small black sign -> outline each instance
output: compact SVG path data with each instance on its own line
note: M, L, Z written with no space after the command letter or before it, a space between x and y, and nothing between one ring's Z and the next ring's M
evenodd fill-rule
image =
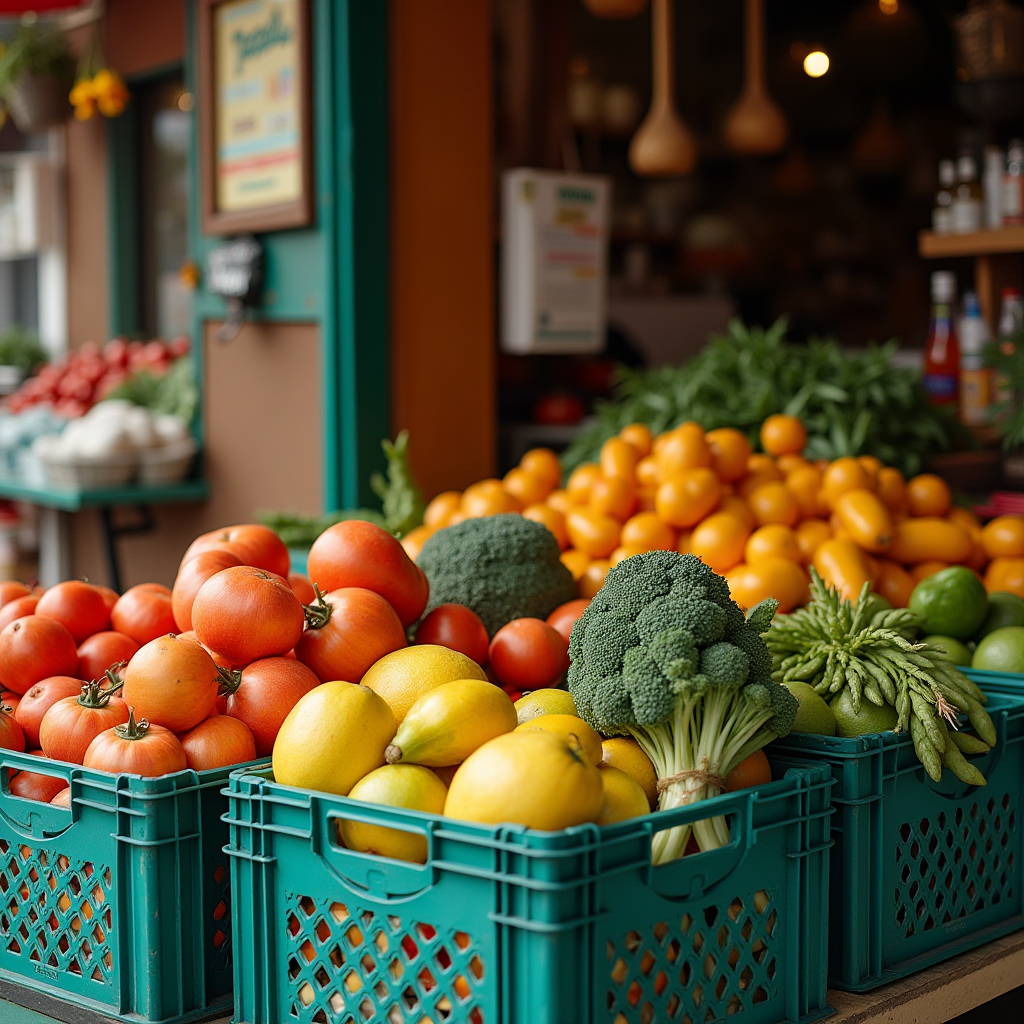
M207 258L206 283L208 290L225 298L235 300L247 306L259 305L263 281L264 250L260 242L253 235L241 235L225 245L210 252Z

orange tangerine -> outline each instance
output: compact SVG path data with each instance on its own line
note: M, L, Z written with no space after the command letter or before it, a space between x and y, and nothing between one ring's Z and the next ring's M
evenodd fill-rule
M741 432L732 428L720 428L709 432L704 436L712 451L712 466L721 480L730 482L740 480L746 473L747 460L751 454L751 446L746 436Z
M574 549L569 549L562 552L560 559L562 563L571 573L574 579L578 582L591 562L591 557L584 552Z
M776 466L787 476L794 470L811 464L801 455L792 454L779 456L776 460Z
M524 506L543 501L553 488L544 480L519 467L514 467L505 476L502 482L503 488Z
M825 520L814 518L805 520L798 524L795 531L795 537L800 554L800 562L806 566L812 563L815 552L819 546L833 536L832 528Z
M656 458L650 454L640 459L636 466L635 473L636 480L639 485L649 487L656 487L659 479L658 466Z
M634 510L636 503L636 486L631 477L601 477L594 482L591 490L590 507L621 522L628 518Z
M522 508L522 503L502 487L502 482L495 479L485 479L470 486L463 492L460 509L466 518L485 517L501 513L516 512Z
M833 507L836 500L841 494L851 490L860 489L872 489L871 480L867 472L857 459L852 457L841 457L830 464L824 473L822 484L826 503L829 508Z
M779 611L785 613L806 602L809 598L807 575L798 563L782 557L770 557L752 565L741 563L725 574L733 598L742 608L750 608L766 598L773 597L779 601Z
M767 483L781 482L785 479L776 465L772 464L760 467L751 472L736 484L736 493L743 499L748 499L754 490Z
M876 486L878 474L883 467L883 463L876 456L869 454L857 456L857 460L868 475L873 487Z
M692 553L692 536L694 531L690 530L679 531L675 550L682 554Z
M727 512L743 523L749 534L757 525L757 521L748 503L742 498L736 495L728 495L722 499L716 511Z
M945 480L935 474L925 473L912 478L906 484L907 498L911 515L919 517L930 516L945 516L950 509L952 502L951 490Z
M462 494L458 491L450 490L439 493L427 504L424 514L424 526L434 530L442 529L447 526L452 515L460 509Z
M700 467L684 471L674 478L667 480L660 485L655 495L655 508L658 515L664 522L676 527L691 527L698 523L715 508L721 498L721 483L712 469Z
M833 537L820 545L815 552L813 560L814 567L827 585L838 590L842 597L851 600L856 600L864 583L870 581L870 573L862 551L852 540Z
M656 506L656 487L645 487L638 487L636 511L654 511Z
M929 577L949 567L949 563L936 559L932 559L920 563L912 567L909 574L913 582L916 584Z
M939 517L920 517L894 522L892 540L887 553L889 557L904 564L916 564L932 560L940 560L950 564L959 564L971 556L974 544L970 535L957 525Z
M630 444L641 458L650 454L653 442L652 433L649 427L642 423L632 423L623 428L619 434L620 438Z
M1024 517L1008 514L994 518L982 528L981 541L987 554L992 558L1009 557L1024 557Z
M612 437L603 443L600 454L600 465L603 475L607 478L613 478L617 477L632 480L640 455L637 450L627 441L619 437Z
M950 510L946 518L967 530L972 536L981 537L982 525L980 520L974 511L968 508L961 506L954 506Z
M600 468L596 463L582 463L571 473L566 485L568 496L573 505L580 506L588 504L591 490L595 481L602 476Z
M891 560L884 558L878 558L878 571L874 585L875 591L883 596L895 607L906 607L916 583L901 565Z
M523 511L523 516L546 526L556 539L563 551L569 547L569 540L565 522L565 515L549 505L541 503L536 503L526 507Z
M528 451L521 459L519 465L521 469L542 480L548 485L549 490L558 487L561 481L562 471L558 456L549 448L536 448Z
M791 527L795 526L800 516L800 509L796 498L783 482L773 481L762 484L749 495L748 502L759 525L780 523Z
M625 559L634 555L644 553L649 549L637 546L621 545L612 552L609 561L610 565L613 566Z
M760 453L753 453L748 457L747 464L747 470L748 474L756 473L762 470L772 471L777 470L779 474L777 479L783 479L784 475L779 469L775 460L771 455Z
M980 529L977 536L972 535L973 545L973 549L970 556L965 560L963 564L977 572L984 569L989 562L989 558L980 540Z
M883 466L877 471L876 486L878 495L890 510L897 510L904 509L907 504L906 484L901 472L896 468Z
M545 500L545 504L554 509L564 514L571 510L574 506L570 499L567 491L563 489L556 489L549 494Z
M611 564L608 559L599 559L591 562L577 583L579 596L583 598L592 599L603 585L606 576Z
M421 525L412 529L406 534L402 538L400 542L407 555L414 560L418 557L424 543L435 531L425 525Z
M988 592L1005 591L1024 598L1024 557L1014 556L998 556L992 560L984 576L984 584Z
M778 523L763 525L753 532L747 540L744 550L744 561L750 565L770 557L784 557L796 562L802 559L794 531L789 526Z
M786 486L796 498L802 518L824 516L827 512L821 501L822 475L815 465L805 464L788 472L785 479Z
M567 515L566 522L569 538L575 548L595 558L606 559L619 544L620 524L610 516L589 508L575 508Z
M855 489L841 493L835 501L835 516L844 529L860 547L871 552L882 552L886 549L892 538L893 524L888 508L874 492L866 489Z
M685 471L697 468L710 467L713 461L713 453L702 429L698 424L689 422L681 425L668 433L657 453L660 481L666 481L678 476Z
M674 550L676 543L675 531L652 512L638 512L623 524L620 540L622 545L638 547L644 550Z
M765 451L776 456L801 453L806 444L807 434L805 427L797 417L784 414L776 414L769 417L763 422L760 433L761 444Z
M717 573L724 573L741 563L749 530L745 524L730 513L718 512L709 516L697 525L690 536L688 550L699 557ZM683 551L681 537L679 550Z

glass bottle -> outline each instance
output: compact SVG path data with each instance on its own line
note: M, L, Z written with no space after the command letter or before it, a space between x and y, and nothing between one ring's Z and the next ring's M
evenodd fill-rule
M983 193L984 228L988 230L998 230L1003 226L1004 172L1006 163L1003 151L997 146L985 146L984 153Z
M932 313L924 360L923 385L929 400L932 404L956 407L959 397L960 358L959 346L953 319L953 305L956 294L956 279L954 273L947 271L936 271L931 276Z
M951 204L953 196L953 189L956 183L956 168L953 160L945 159L939 162L938 172L939 180L939 188L935 197L935 202L932 213L932 231L937 234L948 234L952 232Z
M982 192L978 180L976 163L972 156L964 154L957 161L957 181L951 205L952 219L952 229L954 233L968 233L982 230Z
M988 326L981 314L977 293L968 290L963 296L963 313L959 326L960 366L960 413L962 421L968 426L984 426L990 422L992 398L992 375L985 365L983 351L985 343L989 340Z
M1024 140L1014 139L1008 144L1007 161L1003 182L1003 226L1018 226L1024 223Z

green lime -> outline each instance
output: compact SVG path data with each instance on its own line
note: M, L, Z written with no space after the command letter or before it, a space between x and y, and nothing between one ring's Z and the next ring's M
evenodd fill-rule
M1007 626L995 630L983 638L977 645L971 663L971 668L1011 673L1024 673L1024 626Z
M836 720L832 710L824 699L809 684L802 682L783 682L799 701L799 708L791 731L832 736L836 735Z
M942 649L943 653L939 654L932 652L934 656L959 666L971 666L972 653L963 642L955 638L938 634L933 634L920 639L920 643L932 645Z
M989 600L988 611L984 620L975 635L975 639L980 639L997 629L1008 626L1024 626L1024 600L1015 594L1003 591L997 591L989 594Z
M848 737L894 730L898 720L896 710L890 706L879 707L862 696L859 711L854 711L850 689L845 686L830 706L836 721L836 736Z
M961 566L952 566L928 577L917 584L910 597L909 608L922 618L921 629L924 634L939 634L965 640L971 638L987 615L988 599L983 583L971 570Z

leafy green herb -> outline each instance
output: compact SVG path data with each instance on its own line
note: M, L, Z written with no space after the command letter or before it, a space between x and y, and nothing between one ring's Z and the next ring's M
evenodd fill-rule
M35 333L20 325L14 324L0 335L0 365L17 366L24 374L29 374L48 361L49 357Z
M1006 379L1010 393L1010 399L995 405L996 421L1002 435L1004 448L1009 450L1024 444L1024 332L1014 336L988 342L984 350L985 363Z
M388 529L399 539L416 527L422 525L425 506L422 493L413 476L407 458L409 435L406 429L399 433L394 442L387 439L382 440L381 446L388 461L386 476L376 472L371 476L370 483L371 487L381 500L384 517Z
M386 522L380 512L370 509L352 509L315 516L289 511L260 511L256 513L258 521L274 530L289 548L308 549L319 536L331 526L342 521L356 519L368 521L386 529Z
M732 320L724 336L713 337L702 351L682 366L640 371L622 369L614 400L598 406L596 423L579 436L561 458L567 472L582 462L596 460L601 444L630 422L643 422L657 433L693 419L709 430L728 426L743 430L756 445L761 422L772 413L785 412L801 417L808 431L807 457L832 459L846 455L871 454L911 476L920 471L925 456L952 448L955 441L971 444L970 436L946 410L929 405L916 370L891 365L896 342L872 346L862 352L845 352L834 339L813 339L806 345L786 342L786 321L782 318L766 330Z
M198 406L199 394L195 379L195 367L191 356L183 356L175 361L164 375L158 377L146 369L134 374L112 391L108 398L123 399L145 407L157 415L165 414L176 415L188 424L192 423Z
M13 38L0 56L0 95L9 95L23 75L50 76L70 78L73 72L74 62L66 37L52 26L41 21L30 24L21 24Z

